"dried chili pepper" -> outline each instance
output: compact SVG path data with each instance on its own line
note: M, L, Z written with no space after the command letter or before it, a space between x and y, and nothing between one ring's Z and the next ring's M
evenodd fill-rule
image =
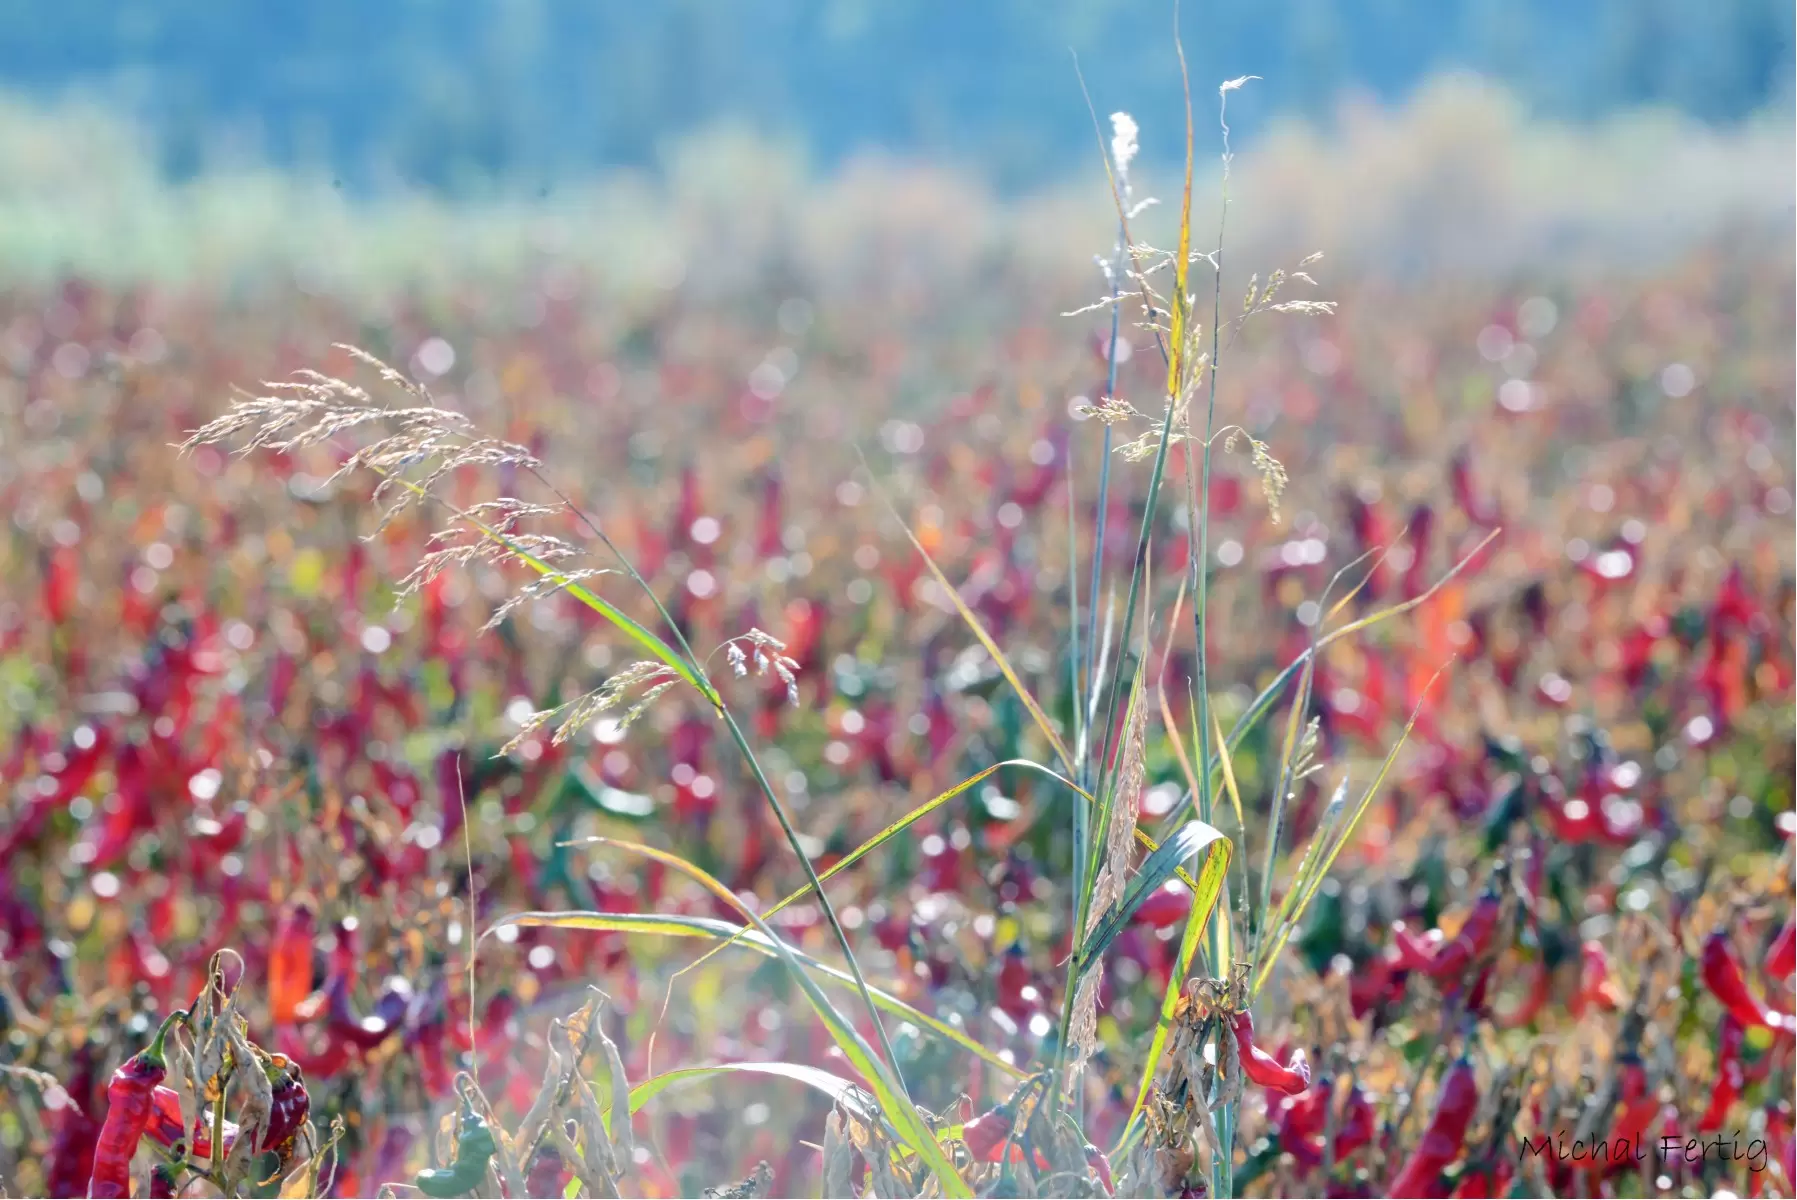
M1769 949L1765 965L1767 973L1773 980L1783 980L1797 973L1797 921L1787 921Z
M154 1089L166 1075L164 1048L168 1031L177 1020L185 1020L185 1013L175 1011L164 1020L150 1045L116 1069L108 1086L108 1112L95 1149L93 1169L87 1193L90 1198L121 1198L130 1196L130 1163L152 1114Z
M1252 1014L1244 1010L1233 1015L1232 1026L1244 1075L1254 1084L1295 1096L1309 1088L1312 1075L1302 1049L1294 1051L1288 1065L1283 1065L1272 1055L1255 1045Z
M422 1170L413 1177L414 1186L425 1195L442 1200L474 1192L484 1182L490 1161L498 1149L494 1135L484 1119L464 1101L462 1111L455 1156L450 1167Z
M1387 1187L1386 1194L1393 1196L1425 1196L1433 1193L1445 1168L1458 1156L1478 1104L1479 1094L1472 1062L1464 1055L1452 1065L1442 1081L1434 1114L1419 1144Z
M1719 928L1706 939L1701 953L1700 972L1703 982L1735 1020L1744 1025L1764 1025L1787 1038L1797 1031L1797 1018L1773 1009L1753 993L1748 986L1741 968L1729 946L1725 932Z

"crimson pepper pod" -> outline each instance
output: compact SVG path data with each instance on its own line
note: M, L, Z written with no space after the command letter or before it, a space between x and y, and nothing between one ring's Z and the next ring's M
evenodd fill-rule
M45 1169L46 1189L52 1197L71 1197L83 1195L91 1173L100 1124L89 1114L92 1109L96 1069L96 1046L89 1041L78 1054L75 1070L66 1089L72 1102L61 1110Z
M1418 1197L1434 1194L1441 1174L1459 1154L1478 1104L1479 1092L1472 1062L1463 1055L1450 1068L1442 1080L1434 1113L1421 1141L1388 1185L1386 1194L1395 1197Z
M1642 1140L1653 1120L1660 1112L1660 1102L1649 1086L1645 1067L1638 1055L1631 1052L1622 1058L1618 1069L1619 1085L1617 1120L1611 1139L1613 1145L1628 1145L1640 1148ZM1612 1160L1611 1173L1615 1173L1629 1165L1628 1156L1619 1154Z
M1610 976L1607 956L1601 943L1589 939L1581 946L1581 970L1579 988L1571 1006L1572 1015L1580 1016L1594 1008L1612 1012L1619 1008L1624 999L1619 988Z
M150 1045L118 1067L107 1088L108 1112L96 1145L88 1190L90 1200L104 1197L121 1199L130 1195L130 1162L149 1123L154 1103L154 1089L167 1075L164 1051L168 1031L177 1020L185 1020L185 1014L176 1011L164 1020Z
M1011 1136L1015 1120L1015 1110L1007 1104L1002 1104L963 1123L962 1140L974 1161L984 1163L999 1162L1003 1146Z
M1427 938L1419 938L1395 926L1393 932L1400 964L1407 969L1416 970L1438 981L1455 979L1489 947L1502 910L1502 894L1495 879L1483 893L1453 939L1445 940L1437 929Z
M1731 1013L1724 1018L1720 1031L1717 1054L1718 1074L1708 1107L1697 1123L1699 1132L1710 1133L1721 1129L1732 1106L1745 1090L1746 1078L1742 1058L1742 1051L1745 1040L1745 1026Z
M545 1142L537 1151L530 1164L524 1181L526 1196L546 1200L558 1200L563 1196L567 1177L567 1168L560 1151L555 1147Z
M1282 1066L1274 1056L1255 1045L1252 1014L1244 1010L1233 1015L1232 1028L1237 1045L1239 1058L1244 1075L1256 1085L1289 1095L1297 1095L1310 1087L1311 1076L1307 1060L1302 1049L1294 1051L1288 1064Z
M1797 921L1787 921L1769 949L1766 960L1766 971L1771 980L1782 981L1797 973Z
M1083 1153L1088 1166L1095 1174L1105 1195L1111 1197L1114 1193L1114 1181L1110 1163L1107 1156L1096 1147L1089 1143L1085 1145Z
M1706 986L1736 1021L1748 1026L1758 1025L1770 1028L1778 1035L1787 1039L1797 1036L1797 1017L1775 1010L1753 993L1746 982L1744 974L1730 947L1726 933L1718 928L1705 940L1700 957L1700 974Z
M190 1139L183 1127L179 1094L172 1089L159 1084L152 1092L152 1111L144 1136L157 1145L170 1150L184 1144L189 1154L204 1160L212 1155L212 1125L203 1115L198 1116ZM236 1139L239 1127L235 1122L227 1120L223 1123L224 1153L228 1154Z
M297 1063L286 1061L278 1066L271 1066L272 1100L270 1115L261 1140L260 1150L273 1150L280 1154L284 1164L290 1156L297 1134L309 1119L310 1101L302 1070Z

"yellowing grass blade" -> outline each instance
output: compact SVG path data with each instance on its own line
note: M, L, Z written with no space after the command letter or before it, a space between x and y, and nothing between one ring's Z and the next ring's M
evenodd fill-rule
M737 945L771 958L780 957L772 944L753 928L716 919L670 914L631 914L579 910L559 912L522 912L501 918L481 936L485 937L504 926L541 927L632 935L702 939L725 945ZM878 1008L935 1033L1011 1077L1021 1079L1027 1074L960 1030L879 989L870 987L870 993ZM851 988L855 986L852 975L789 947L794 958L809 970L826 979Z
M1193 890L1195 900L1206 900L1206 912L1215 903L1229 859L1231 842L1222 832L1201 821L1191 821L1145 860L1131 881L1121 900L1106 912L1102 920L1080 946L1069 986L1073 985L1105 952L1143 902L1155 891L1175 876L1180 864L1208 848L1204 864Z
M1186 926L1162 1002L1130 1116L1124 1126L1125 1135L1140 1115L1145 1105L1167 1043L1179 999L1201 940L1214 915L1218 899L1222 892L1231 856L1231 842L1220 836L1212 842L1197 885L1193 889L1193 898Z
M1035 771L1065 786L1088 803L1094 800L1084 789L1053 770L1029 760L1009 759L995 764L958 783L946 791L916 807L881 830L828 869L819 874L820 882L827 881L894 839L917 821L935 811L948 802L962 795L1003 768L1014 767ZM768 909L765 915L770 917L810 894L812 889L808 885L797 890Z
M805 969L794 951L726 886L692 862L662 849L620 840L609 844L656 860L687 875L740 912L773 947L848 1060L869 1084L900 1141L936 1176L945 1196L971 1197L971 1193L912 1104L892 1067L882 1061L843 1014L832 1004Z
M1234 771L1232 757L1227 741L1224 737L1214 708L1211 712L1212 727L1219 758L1219 762L1224 784L1240 827L1245 829L1245 818Z
M1089 793L1051 769L1029 760L1014 759L1002 761L986 768L911 810L887 826L818 876L820 885L853 866L863 858L890 842L918 821L969 790L1005 767L1025 768L1043 774L1067 787L1089 804L1093 802ZM764 918L769 918L811 894L813 888L808 883L765 910ZM681 970L680 974L694 970L727 946L717 946ZM594 837L562 844L571 845L605 842L609 839Z
M1292 932L1297 926L1317 890L1377 793L1413 729L1429 693L1446 668L1442 667L1432 676L1403 731L1386 756L1378 773L1345 823L1342 832L1318 865L1290 913L1282 922L1270 946L1264 946L1251 985L1251 998L1257 997Z
M994 661L1052 747L1065 772L1071 776L1078 772L1072 756L1060 735L977 616L965 602L875 480L875 488L894 520L898 522L936 580L943 589L964 621Z
M788 1079L819 1091L864 1121L878 1117L878 1113L862 1088L858 1084L816 1067L783 1061L727 1063L671 1070L642 1081L630 1089L630 1107L633 1114L643 1108L650 1100L671 1088L737 1074ZM604 1113L605 1118L609 1128L609 1113Z

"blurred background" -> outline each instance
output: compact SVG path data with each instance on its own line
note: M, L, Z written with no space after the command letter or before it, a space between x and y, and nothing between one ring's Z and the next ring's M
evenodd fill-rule
M440 220L456 220L463 253L511 259L528 248L518 217L556 215L567 228L559 253L612 259L619 226L652 222L666 196L715 192L753 210L786 214L862 169L952 176L976 221L990 202L1028 206L1073 185L1070 219L1104 217L1091 192L1101 172L1076 60L1100 117L1123 107L1141 116L1147 162L1175 166L1182 152L1170 6L1121 0L880 5L867 0L784 0L756 5L583 3L578 0L413 0L372 9L350 0L256 8L191 0L131 2L0 13L0 269L159 274L290 257L319 272L444 269ZM1791 196L1792 10L1776 0L1592 0L1588 3L1366 0L1281 0L1268 4L1187 6L1183 21L1203 131L1214 132L1212 85L1248 73L1266 80L1233 96L1230 121L1243 171L1264 173L1243 232L1288 238L1299 229L1396 270L1442 260L1500 266L1530 252L1649 254L1740 216L1785 220ZM350 212L368 244L332 256Z
M328 480L343 454L173 450L244 388L318 368L400 399L333 343L365 346L491 435L522 443L635 561L702 655L754 627L786 641L800 681L725 680L812 855L842 855L906 811L1007 757L1050 762L1049 747L871 489L855 450L1054 718L1074 727L1074 615L1087 653L1117 609L1147 505L1147 465L1107 455L1090 405L1108 394L1159 420L1166 368L1133 309L1115 332L1101 301L1118 234L1100 152L1120 111L1140 125L1138 240L1175 245L1185 126L1171 4L1153 0L665 0L69 1L0 5L0 1011L0 1062L53 1076L93 1112L108 1072L227 946L240 953L255 1036L306 1063L315 1120L346 1119L335 1194L365 1194L430 1162L477 1021L483 1086L514 1121L542 1079L545 1028L599 982L631 1078L702 1062L765 1058L849 1070L785 976L739 954L684 977L685 941L516 927L486 940L470 992L467 921L559 908L734 916L681 878L577 838L634 837L688 856L761 905L799 886L793 855L707 709L673 691L626 734L614 722L500 753L532 711L600 687L634 652L565 594L494 616L522 576L485 562L399 595L436 525L424 510L384 525L368 478ZM1225 79L1232 158L1221 311L1283 268L1288 298L1336 302L1334 314L1258 312L1225 336L1216 411L1285 465L1283 495L1244 444L1218 456L1211 502L1212 668L1225 727L1315 636L1332 573L1373 548L1395 548L1352 605L1368 615L1467 567L1426 606L1331 647L1314 682L1318 761L1287 813L1288 851L1308 844L1337 782L1371 780L1419 705L1424 714L1284 964L1264 1036L1352 1062L1378 1105L1414 1087L1442 1006L1378 972L1391 923L1459 919L1500 847L1528 847L1550 882L1529 935L1500 942L1491 1061L1523 1061L1537 1036L1587 1046L1580 963L1679 965L1668 925L1766 940L1787 915L1793 767L1793 9L1788 0L1190 0L1182 10L1196 127L1196 245L1219 236ZM1048 1052L1068 939L1068 795L1007 768L830 885L870 979L991 1049L982 1062L906 1023L898 1048L923 1103L993 1105ZM647 1195L688 1195L773 1163L776 1195L814 1192L826 1098L717 1080L654 1100L636 1182ZM1170 966L1178 913L1119 938L1086 1098L1095 1143L1117 1134ZM1190 728L1191 614L1171 618L1190 555L1180 454L1155 509L1150 671L1173 729ZM11 1195L51 1193L74 1125L10 1072L0 1102L0 1181ZM1681 1105L1707 1101L1724 1069L1696 1001L1662 1021L1651 1068ZM1279 764L1283 708L1236 749L1253 871ZM1187 787L1181 748L1155 723L1146 745L1143 827L1163 833ZM455 499L548 498L524 472L497 468L444 482ZM1763 1106L1790 1131L1788 1061L1718 1103ZM821 958L836 953L815 908L794 904L780 929ZM1376 1194L1365 1153L1337 1162L1339 1194ZM1747 1184L1710 1165L1680 1178L1691 1196ZM646 623L657 615L613 574L595 586ZM1275 1119L1258 1111L1241 1127L1244 1153ZM1320 1175L1282 1175L1294 1194L1324 1194ZM588 544L582 526L551 516L544 530ZM1351 1000L1353 1030L1316 1023Z

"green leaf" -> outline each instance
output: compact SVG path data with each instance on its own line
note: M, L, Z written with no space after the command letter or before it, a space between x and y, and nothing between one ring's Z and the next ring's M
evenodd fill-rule
M1130 1116L1113 1157L1120 1151L1145 1106L1171 1031L1177 1005L1201 940L1215 913L1216 904L1224 884L1231 855L1231 842L1218 834L1210 843L1211 850L1200 876L1200 889L1195 889L1186 926L1162 1002ZM1227 929L1226 915L1220 915L1225 933Z
M867 1094L858 1084L816 1067L783 1061L728 1063L677 1069L654 1076L632 1087L630 1093L631 1113L639 1111L652 1099L671 1088L731 1074L765 1075L792 1080L821 1092L866 1123L879 1115L867 1101Z
M1379 790L1408 738L1435 683L1445 667L1431 677L1402 733L1385 758L1379 771L1354 810L1342 823L1341 832L1309 873L1308 880L1295 881L1293 891L1297 899L1272 935L1270 948L1266 937L1262 937L1257 953L1257 966L1252 977L1250 997L1257 997L1284 947L1341 851L1351 839L1353 832ZM1306 862L1312 855L1307 850Z
M1017 673L977 616L963 599L899 513L875 478L875 489L893 518L901 527L966 624L996 664L1050 744L1063 768L1070 775L1078 772L1073 759L1060 734L1036 700L1024 686Z
M1101 957L1145 900L1155 891L1177 875L1185 862L1209 848L1193 894L1194 914L1203 908L1206 922L1220 892L1231 853L1231 842L1221 831L1199 820L1187 823L1145 860L1119 903L1108 911L1080 949L1070 987Z
M971 1197L971 1193L912 1104L903 1097L903 1087L843 1014L829 1001L803 963L800 954L775 935L771 928L717 879L690 862L662 849L613 840L611 844L675 867L741 912L768 946L784 962L844 1056L869 1085L897 1137L936 1176L944 1196Z
M637 914L588 911L514 913L498 920L487 933L504 926L544 927L650 936L694 938L739 945L771 958L778 953L755 929L717 919L667 914ZM871 995L879 1008L937 1034L1013 1078L1023 1079L1026 1073L941 1019L928 1015L886 992L870 987ZM792 955L809 970L834 983L854 987L854 980L847 972L821 962L795 949Z

